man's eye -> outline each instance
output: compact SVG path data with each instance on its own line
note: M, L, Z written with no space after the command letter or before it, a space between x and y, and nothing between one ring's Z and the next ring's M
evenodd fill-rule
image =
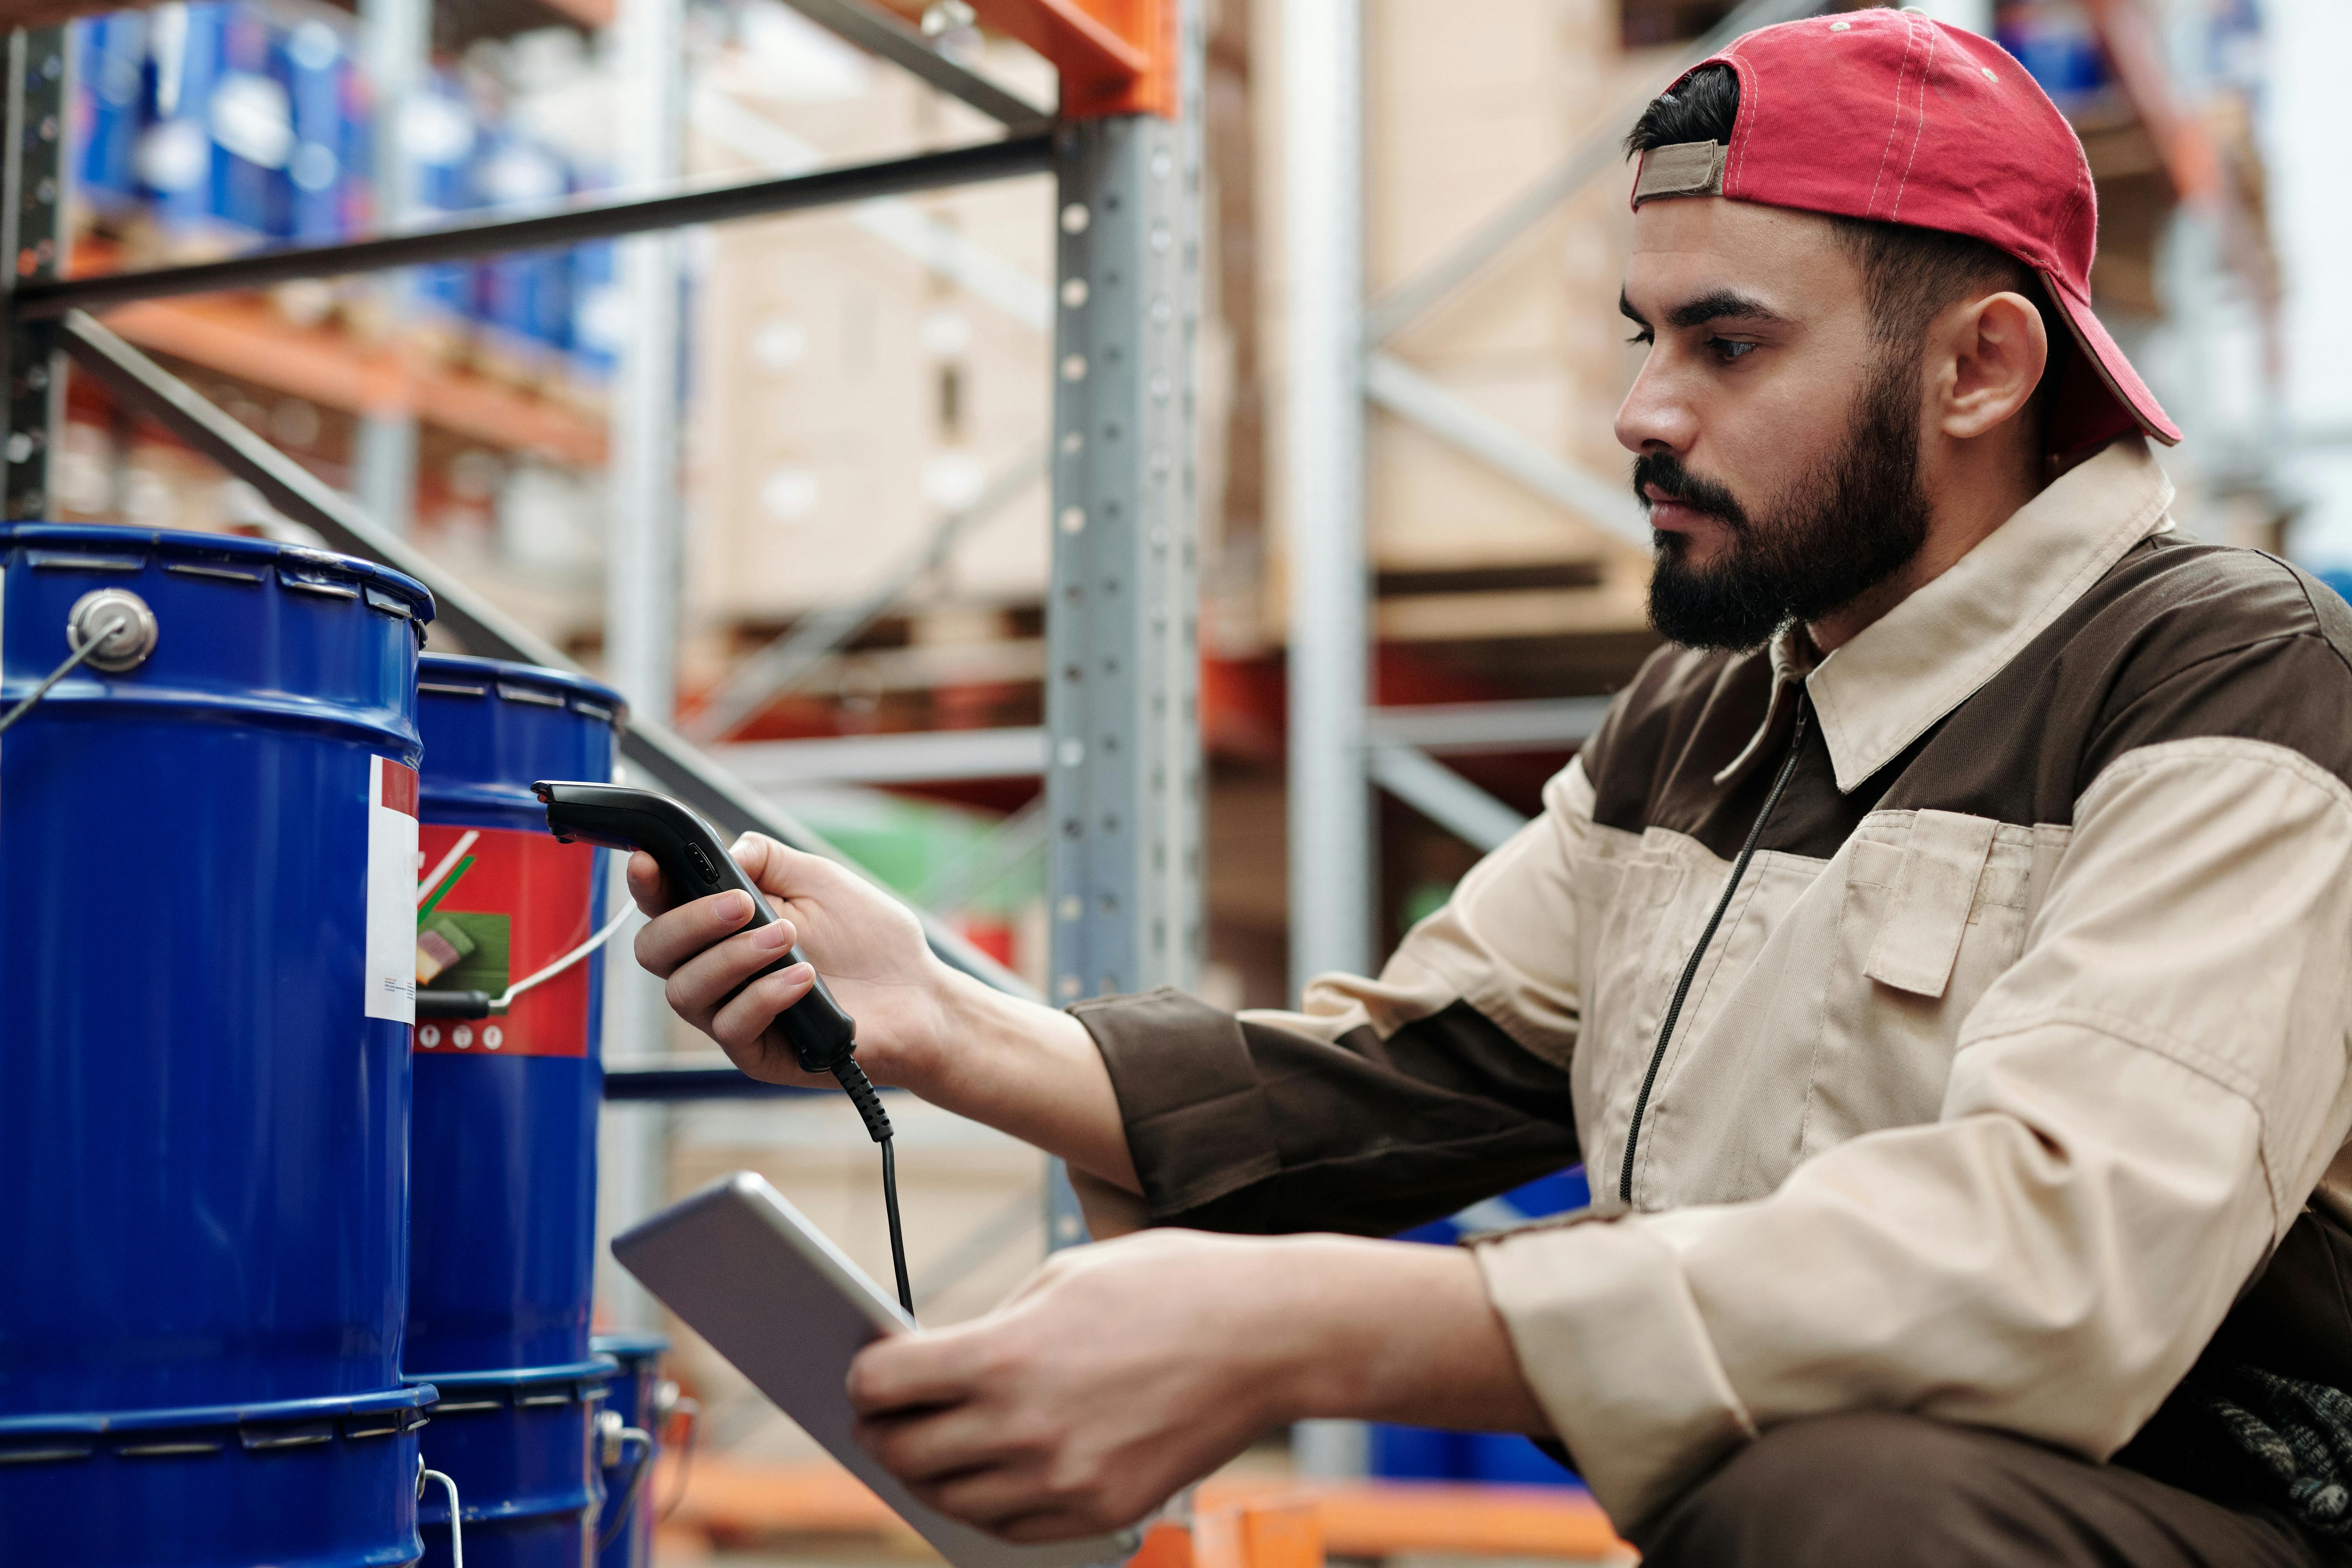
M1726 362L1735 362L1744 357L1759 345L1750 342L1714 338L1709 340L1709 346L1720 359Z
M1653 341L1653 333L1648 330L1644 329L1634 333L1623 341L1630 345L1649 345Z

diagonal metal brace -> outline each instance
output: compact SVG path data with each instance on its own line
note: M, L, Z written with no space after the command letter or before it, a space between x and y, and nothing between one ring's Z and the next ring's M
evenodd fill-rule
M898 66L929 84L1022 134L1044 130L1050 124L1051 114L946 57L897 17L859 0L787 0L793 9L851 45Z
M415 545L381 529L352 501L84 312L73 311L61 322L62 345L74 361L128 405L148 415L235 476L253 485L269 504L292 520L317 530L335 548L388 565L424 583L435 595L437 618L477 653L581 673L579 664L461 583ZM790 846L856 868L855 862L799 820L769 803L668 728L634 718L625 727L619 745L625 759L657 786L695 807L728 835L757 830ZM1025 982L925 914L924 924L931 949L943 962L1002 991L1034 997Z

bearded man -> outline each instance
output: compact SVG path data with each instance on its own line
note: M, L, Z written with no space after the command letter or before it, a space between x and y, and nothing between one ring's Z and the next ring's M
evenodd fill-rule
M929 1503L1017 1541L1070 1537L1132 1521L1279 1422L1341 1416L1526 1433L1556 1441L1651 1564L2303 1564L2332 1560L2352 1522L2352 1332L2329 1171L2352 1126L2352 612L2280 561L2180 538L2148 442L2178 434L2089 309L2092 180L2073 132L2017 63L1988 41L1908 13L1871 9L1751 33L1653 102L1634 130L1633 244L1621 303L1647 354L1616 424L1658 541L1652 612L1666 638L1530 825L1479 865L1374 978L1321 976L1295 1014L1227 1014L1171 991L1045 1010L982 990L929 958L910 918L834 867L751 838L737 853L789 920L750 933L740 893L661 912L637 943L680 1011L758 1076L791 1077L769 1022L809 984L805 968L733 991L796 935L853 1014L872 1075L1054 1151L1080 1175L1097 1234L1145 1232L1062 1255L990 1318L868 1348L850 1374L870 1449ZM1378 1240L1581 1158L1595 1177L1590 1211L1446 1249ZM649 911L667 901L644 857L632 870Z

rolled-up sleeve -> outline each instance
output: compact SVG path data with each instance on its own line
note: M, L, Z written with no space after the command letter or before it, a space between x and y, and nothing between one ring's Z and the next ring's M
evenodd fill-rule
M1766 1199L1509 1232L1476 1252L1526 1377L1596 1493L1622 1526L1636 1525L1759 1429L1811 1414L1891 1408L2000 1428L2101 1458L2127 1440L2178 1383L2295 1215L2352 1123L2346 1055L2352 945L2352 795L2336 777L2287 747L2241 738L2199 738L2143 746L2107 764L2077 804L2074 829L2018 959L1964 1023L1937 1121L1859 1136L1805 1163Z
M1444 908L1416 925L1377 979L1324 974L1308 985L1300 1011L1226 1013L1173 990L1080 1004L1070 1010L1091 1033L1109 1069L1150 1215L1160 1222L1260 1234L1322 1228L1380 1236L1428 1221L1571 1163L1579 1156L1568 1080L1580 1016L1569 865L1591 827L1592 788L1574 763L1546 788L1546 811L1471 870Z

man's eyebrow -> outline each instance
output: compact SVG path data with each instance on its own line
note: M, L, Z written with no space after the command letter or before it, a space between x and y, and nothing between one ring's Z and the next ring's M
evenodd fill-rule
M1758 300L1725 288L1712 291L1676 306L1667 312L1667 323L1681 330L1717 321L1780 321L1785 319Z
M1650 324L1631 303L1627 296L1621 290L1618 308L1622 315L1634 323L1646 329Z

